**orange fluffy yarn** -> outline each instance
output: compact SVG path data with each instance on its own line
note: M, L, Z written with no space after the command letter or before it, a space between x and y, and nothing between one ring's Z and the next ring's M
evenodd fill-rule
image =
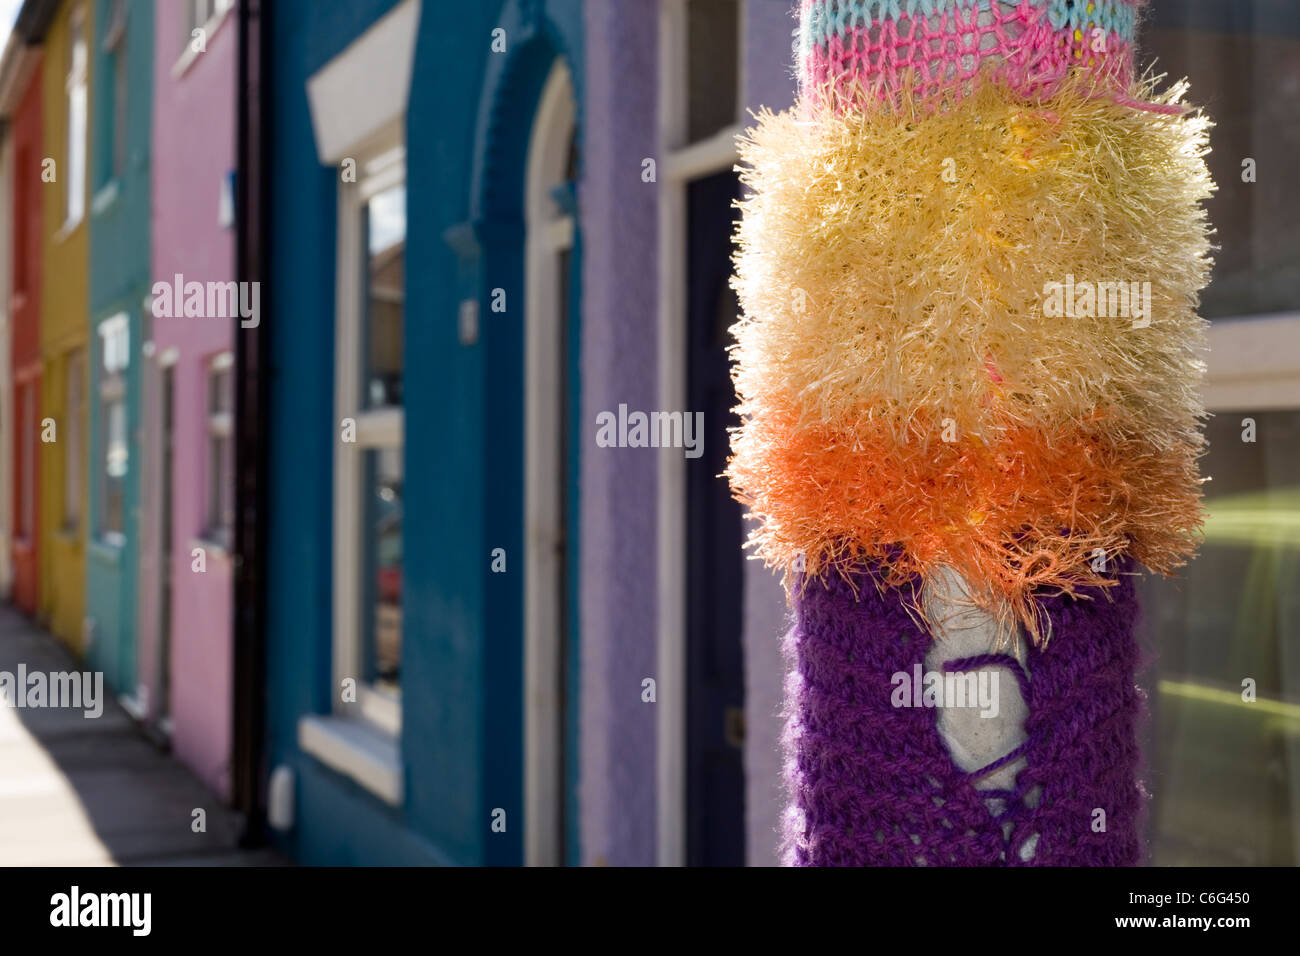
M921 419L911 422L909 439L898 441L898 423L877 421L844 426L800 426L795 411L770 409L733 434L734 456L730 474L740 499L763 518L750 543L788 571L802 569L810 575L842 571L867 558L884 562L886 583L901 587L945 564L982 592L974 595L984 606L1010 609L1036 640L1043 635L1034 596L1114 583L1115 560L1127 553L1153 570L1169 573L1195 548L1202 514L1197 484L1188 480L1200 451L1199 445L1183 445L1170 452L1141 439L1115 437L1106 430L1104 416L1082 425L1068 424L1053 431L1011 426L993 444L971 437L948 443L933 438L941 429Z

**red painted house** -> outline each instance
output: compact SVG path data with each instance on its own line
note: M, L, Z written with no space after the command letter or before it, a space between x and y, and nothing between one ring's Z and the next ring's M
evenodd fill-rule
M38 596L38 545L37 518L41 491L39 471L41 358L39 347L42 230L42 134L41 53L38 47L24 47L0 93L5 98L0 109L8 119L12 164L12 256L10 314L12 379L12 394L0 397L13 408L12 446L11 517L12 541L13 601L28 614L35 614Z

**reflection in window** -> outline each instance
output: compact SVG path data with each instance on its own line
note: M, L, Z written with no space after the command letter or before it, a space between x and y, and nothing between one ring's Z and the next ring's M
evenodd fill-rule
M99 528L100 534L111 542L120 542L125 531L125 483L129 461L125 371L129 361L129 332L127 315L120 314L101 323L99 329L101 344L100 420L102 459Z
M70 226L80 222L84 214L86 172L88 95L87 90L88 51L86 37L84 7L78 6L71 15L69 29L68 67L65 81L66 103L66 167L65 226Z
M367 407L401 406L402 402L404 256L406 228L406 192L404 184L397 184L375 195L362 209L367 262L364 275L363 312L363 401Z
M687 131L688 143L705 139L738 121L737 94L739 63L739 17L737 0L689 0L687 14L687 60L688 78Z
M207 525L205 537L227 548L231 548L234 520L234 494L235 490L233 420L233 358L230 353L224 353L212 361L208 381L208 446Z
M402 595L403 448L372 449L365 452L363 471L363 594L362 617L365 679L381 689L396 692L400 687Z
M1143 683L1150 690L1152 719L1147 759L1154 796L1151 809L1152 863L1159 865L1294 865L1300 861L1300 588L1300 410L1233 411L1215 408L1207 427L1205 539L1198 556L1175 580L1144 577L1144 638L1157 657ZM1142 30L1143 63L1172 78L1189 77L1193 102L1204 105L1213 121L1207 162L1219 188L1206 205L1219 247L1211 283L1201 296L1203 315L1216 319L1300 310L1300 194L1290 184L1300 133L1300 5L1261 0L1214 4L1185 0L1152 0ZM1279 354L1295 354L1295 344L1278 339ZM1277 409L1288 404L1280 391Z
M1218 413L1208 425L1209 452L1205 460L1207 520L1201 552L1176 580L1146 577L1144 600L1147 642L1158 650L1157 670L1148 683L1152 690L1153 863L1160 865L1293 865L1299 862L1300 771L1295 748L1300 736L1300 502L1300 411ZM1254 421L1254 441L1243 441L1245 418ZM1243 700L1244 680L1251 680L1255 701Z
M1170 80L1187 76L1193 103L1204 104L1214 124L1210 131L1211 153L1205 158L1219 190L1206 204L1217 246L1212 284L1202 293L1202 315L1213 318L1300 310L1300 193L1292 183L1296 156L1300 154L1300 4L1270 0L1237 0L1210 4L1195 0L1155 0L1149 7L1140 33L1144 64L1152 64Z

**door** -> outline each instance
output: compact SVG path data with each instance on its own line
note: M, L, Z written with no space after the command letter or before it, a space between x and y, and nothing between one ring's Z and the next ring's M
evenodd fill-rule
M170 735L170 699L171 619L173 600L173 539L174 387L175 366L169 365L160 368L159 384L160 398L160 482L155 525L158 536L158 595L158 667L157 674L158 700L154 712L158 730L166 736Z
M525 478L526 563L525 568L525 860L528 865L561 865L572 856L576 821L573 817L573 722L572 666L576 645L576 447L573 440L576 403L579 267L576 206L577 149L576 109L569 69L558 59L548 75L533 123L526 169Z
M742 512L721 475L726 466L729 445L728 428L739 423L733 413L734 395L726 350L738 307L730 285L734 201L739 195L739 178L729 171L693 181L687 188L688 295L687 312L688 413L703 412L704 436L701 456L686 459L687 519L687 865L744 865L744 719L742 635Z

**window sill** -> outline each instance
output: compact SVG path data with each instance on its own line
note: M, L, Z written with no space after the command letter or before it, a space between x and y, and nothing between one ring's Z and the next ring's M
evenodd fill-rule
M97 219L113 207L116 203L120 194L119 180L115 178L105 183L93 196L91 202L91 216Z
M403 804L404 778L397 739L370 728L359 722L340 717L316 715L308 715L301 718L298 725L298 743L300 748L331 769L350 778L393 807Z
M83 216L75 220L67 220L52 237L53 244L61 244L79 228L85 220Z
M98 538L92 538L87 545L87 556L96 560L100 563L114 567L120 566L122 559L122 553L126 538L116 535L110 537L106 535Z
M142 723L148 718L148 709L146 703L146 695L142 692L143 688L138 688L135 693L122 695L117 698L119 703L132 719L138 723Z
M178 79L185 75L203 53L195 51L192 46L193 38L192 34L188 34L185 43L183 52L171 68L171 75L173 79ZM234 8L234 4L215 14L201 27L205 35L204 44L206 49L211 43Z

